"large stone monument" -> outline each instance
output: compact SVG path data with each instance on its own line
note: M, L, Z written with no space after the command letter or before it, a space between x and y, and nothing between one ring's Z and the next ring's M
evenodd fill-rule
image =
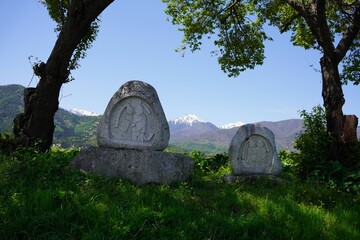
M170 135L168 123L157 94L154 88L150 85L146 83L138 81L131 81L124 84L114 95L111 99L100 122L97 135L98 146L104 147L134 149L164 150L168 144Z
M233 175L237 176L242 175L279 175L282 170L282 166L277 154L274 135L271 130L258 124L247 124L240 127L230 143L229 154Z
M192 173L195 164L191 158L181 154L161 152L167 147L170 135L168 123L157 94L154 88L149 84L139 81L129 81L122 86L112 97L100 121L97 134L98 148L90 148L82 150L76 158L71 162L70 166L88 171L110 176L116 176L125 178L139 185L150 183L170 184L175 181L186 181Z

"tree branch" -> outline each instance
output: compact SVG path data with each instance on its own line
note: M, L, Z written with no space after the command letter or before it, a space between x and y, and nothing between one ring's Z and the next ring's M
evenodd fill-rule
M220 16L221 13L225 12L230 9L231 10L232 10L239 1L240 0L236 0L233 2L228 6L222 9L216 13L216 16ZM220 18L220 22L223 24L227 24L226 23L227 18L231 15L231 11L229 14L227 14L227 16L221 19Z
M352 3L344 3L343 0L336 0L337 4L341 5L343 7L352 7L356 6L356 7L360 6L360 2L358 1L356 1Z
M308 13L305 7L298 2L300 1L294 0L286 0L287 3L303 17L306 18L308 15Z
M326 7L327 1L325 0L318 0L316 6L317 10L316 15L317 18L319 35L320 35L319 42L320 45L323 49L325 54L332 54L335 48L333 44L333 39L332 39L330 30L327 22L326 11Z
M281 27L280 32L281 34L287 31L289 27L292 23L295 20L300 17L301 17L301 14L300 13L293 15L289 20L288 22L287 22Z
M320 46L321 44L321 34L319 30L317 17L315 13L317 12L316 8L317 8L315 0L311 1L310 2L309 4L305 6L300 3L300 1L296 0L286 0L286 1L293 9L299 13L301 17L303 17L310 29L312 33L315 37L319 44Z
M239 0L235 0L235 1L230 4L230 5L223 9L218 13L220 13L224 11L228 11L226 10L231 9L239 2Z
M342 38L336 48L335 51L336 56L338 63L344 58L347 52L350 48L354 40L357 36L359 34L360 28L360 6L358 6L355 11L353 15L353 18L350 25L348 27Z
M81 0L72 0L70 3L69 9L66 20L59 34L58 38L52 51L46 63L47 65L47 73L59 74L64 75L60 78L66 79L68 75L68 68L71 57L74 51L81 40L86 34L91 24L101 13L105 8L111 4L115 0L89 0L85 1ZM48 69L52 66L56 66L56 69Z
M351 14L350 14L347 12L346 11L344 8L344 7L348 8L346 7L351 7L351 5L345 4L344 4L342 0L336 0L336 3L339 8L341 13L345 16L345 18L349 19L351 22Z

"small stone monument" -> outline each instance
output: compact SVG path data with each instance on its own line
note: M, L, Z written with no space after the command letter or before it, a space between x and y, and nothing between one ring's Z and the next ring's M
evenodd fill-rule
M282 170L282 166L277 154L274 135L271 130L258 124L247 124L240 127L230 143L229 152L229 157L233 173L232 176L251 175L279 175ZM228 179L231 176L227 176Z
M188 179L193 172L194 162L191 158L182 154L161 152L167 147L170 135L168 123L157 94L154 88L150 85L144 82L138 81L129 81L122 86L112 97L100 121L97 134L97 139L99 147L84 149L78 154L70 164L70 166L88 171L97 173L108 176L123 177L139 185L143 185L149 183L170 184L175 181L184 181Z

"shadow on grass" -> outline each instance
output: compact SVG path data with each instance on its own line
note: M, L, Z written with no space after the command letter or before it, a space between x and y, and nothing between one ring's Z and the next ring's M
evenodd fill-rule
M360 224L358 218L360 207L337 193L296 182L291 182L275 185L265 180L251 182L228 184L219 180L219 173L204 172L196 170L189 182L177 183L170 186L150 184L142 187L138 187L125 180L114 178L107 178L71 169L66 166L76 153L63 153L43 155L31 154L27 156L2 156L0 164L0 192L0 235L5 239L360 239Z

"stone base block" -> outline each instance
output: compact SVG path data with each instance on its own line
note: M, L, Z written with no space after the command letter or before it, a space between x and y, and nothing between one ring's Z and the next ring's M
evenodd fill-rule
M221 181L222 180L227 183L237 183L248 182L252 182L256 181L260 179L266 179L271 182L275 185L280 184L285 182L286 181L281 178L273 175L267 175L263 174L257 175L240 175L232 174L228 174L221 177Z
M100 147L98 148L93 147L81 150L81 151L73 160L70 164L71 167L107 176L125 178L138 185L142 185L150 183L166 184L170 184L177 181L186 181L192 174L194 167L194 162L192 158L178 153L171 153L148 150L130 150L107 148Z

